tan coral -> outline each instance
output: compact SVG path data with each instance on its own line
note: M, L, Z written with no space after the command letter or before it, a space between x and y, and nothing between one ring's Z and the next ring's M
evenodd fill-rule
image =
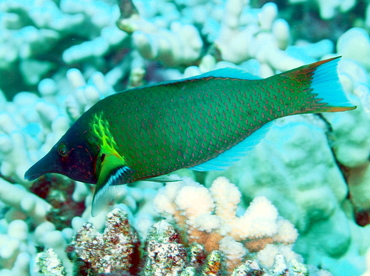
M275 242L274 241L272 237L268 237L266 238L256 239L248 241L244 243L247 249L251 252L257 252L263 249L264 249L267 244L271 244Z
M255 198L242 216L236 216L237 206L241 199L241 195L236 186L223 177L218 177L208 189L190 179L184 179L182 183L170 183L160 191L158 195L154 200L155 207L160 213L172 217L182 229L187 229L185 235L188 243L196 242L202 244L208 253L215 250L220 250L225 256L228 271L232 271L235 267L241 264L247 253L246 248L251 252L257 252L265 248L266 244L293 244L297 238L297 231L291 223L278 215L277 210L266 197L259 197Z

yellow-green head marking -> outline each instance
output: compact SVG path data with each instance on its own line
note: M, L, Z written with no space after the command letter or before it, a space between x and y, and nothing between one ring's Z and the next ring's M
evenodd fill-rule
M119 153L116 148L117 144L110 130L109 122L103 119L103 111L93 114L91 124L91 135L90 143L95 144L98 146L99 151L97 155L95 166L95 173L98 177L96 190L93 199L92 214L95 215L112 200L113 195L109 188L119 184L131 182L131 174L132 172L130 168L126 166L125 160L124 156Z
M99 112L94 114L91 122L91 131L92 137L89 138L90 143L95 143L99 148L99 152L97 157L96 172L97 175L101 176L101 170L107 162L103 162L108 160L110 162L110 166L119 167L125 165L125 160L124 156L119 153L116 149L117 145L113 136L110 131L109 127L109 123L103 119L103 112Z

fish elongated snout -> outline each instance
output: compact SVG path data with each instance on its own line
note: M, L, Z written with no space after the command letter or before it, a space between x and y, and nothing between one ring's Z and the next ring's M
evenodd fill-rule
M64 175L74 180L83 182L88 183L96 184L97 180L93 168L94 164L94 160L91 156L89 152L84 148L77 147L70 150L68 156L61 156L54 146L45 156L27 170L24 176L25 179L30 181L34 180L43 175L50 173L56 173Z
M32 181L36 179L40 176L42 175L38 174L40 173L34 172L33 167L35 166L33 166L25 172L24 177L25 180Z
M53 152L49 152L49 153L32 166L25 172L24 178L29 181L32 181L45 174L50 173L62 173L59 164L58 166L57 157L53 155L55 154Z

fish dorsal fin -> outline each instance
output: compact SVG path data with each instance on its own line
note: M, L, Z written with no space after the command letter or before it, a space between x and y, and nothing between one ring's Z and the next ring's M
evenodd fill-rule
M242 69L230 67L224 67L226 68L222 68L207 72L197 76L191 77L188 79L197 79L210 77L221 78L244 79L242 80L258 80L262 78L260 77L252 74Z
M254 132L252 134L236 145L222 153L215 158L214 158L196 166L189 168L197 171L220 171L225 170L233 165L247 154L263 139L270 128L274 122L269 122Z
M103 162L101 170L96 187L92 202L92 209L91 213L94 218L97 215L113 200L116 195L116 185L118 185L130 183L133 175L133 170L128 167L124 165L120 166L108 171L108 166L104 166L104 162Z
M187 81L202 79L209 78L226 78L233 79L252 80L256 80L263 79L260 77L252 74L245 70L238 68L228 67L224 67L226 68L222 68L207 72L199 75L181 79L179 80L169 80L159 83L149 84L144 87L146 87L165 85L182 82ZM133 88L130 90L135 90L142 89L143 87L139 87L137 88Z

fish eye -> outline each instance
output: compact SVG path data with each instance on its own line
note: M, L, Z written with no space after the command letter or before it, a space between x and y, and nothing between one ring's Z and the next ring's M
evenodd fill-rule
M66 145L63 143L61 143L58 147L57 151L59 152L57 153L63 157L67 156L67 152L68 153Z

